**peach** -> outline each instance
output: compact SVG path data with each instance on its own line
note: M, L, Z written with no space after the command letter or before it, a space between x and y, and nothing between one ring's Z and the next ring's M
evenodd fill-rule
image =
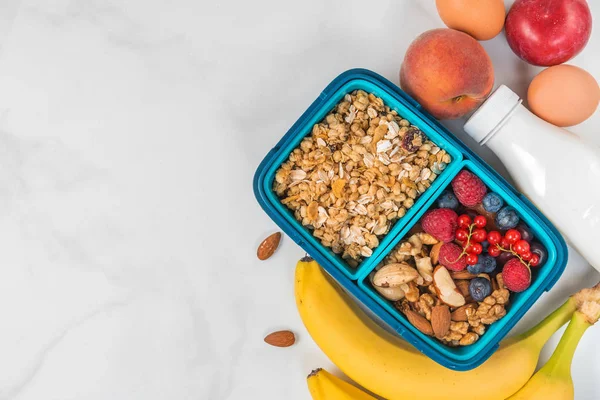
M443 28L427 31L416 38L407 50L400 72L400 81L402 89L415 99L430 113L438 119L456 119L472 111L485 100L493 88L494 78L492 62L485 50L477 41L467 34L456 30Z

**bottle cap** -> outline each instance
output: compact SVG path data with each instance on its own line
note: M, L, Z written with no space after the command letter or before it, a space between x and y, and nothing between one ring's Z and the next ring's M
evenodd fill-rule
M464 130L475 140L481 145L485 144L504 123L522 102L518 95L506 86L501 84L490 96L475 112L467 121L464 126Z

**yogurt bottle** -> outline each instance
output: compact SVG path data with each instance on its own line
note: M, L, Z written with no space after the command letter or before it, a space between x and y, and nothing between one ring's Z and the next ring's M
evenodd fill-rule
M539 118L525 108L519 96L503 84L487 99L465 124L464 130L481 145L487 145L501 159L522 192L557 226L573 245L596 269L600 271L600 147L566 130L553 125Z

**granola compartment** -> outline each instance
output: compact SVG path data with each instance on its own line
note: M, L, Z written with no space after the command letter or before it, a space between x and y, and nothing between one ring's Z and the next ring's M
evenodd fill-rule
M316 241L327 254L347 275L354 278L387 241L414 213L443 179L461 159L461 155L423 121L379 88L360 82L353 82L339 90L329 108L324 110L324 117L314 118L309 130L285 153L280 165L275 169L271 188L277 202L284 206L285 211L311 240Z
M382 99L362 90L355 90L345 96L323 120L313 126L312 133L304 138L300 144L276 172L273 189L285 205L294 213L294 217L328 248L340 256L352 267L356 267L365 257L370 257L381 239L395 222L403 217L451 161L451 156L425 136L423 132L385 104Z

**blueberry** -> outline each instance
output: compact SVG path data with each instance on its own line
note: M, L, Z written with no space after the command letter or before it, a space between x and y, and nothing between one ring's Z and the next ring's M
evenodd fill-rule
M468 265L467 268L468 272L469 272L472 274L477 275L481 273L482 273L482 265L478 262L477 264L473 265ZM479 257L481 257L480 255Z
M437 201L437 204L439 208L446 208L455 209L458 207L459 203L456 197L452 192L447 190L443 192L440 196Z
M474 274L487 273L491 273L496 269L497 263L495 258L490 256L491 255L483 254L479 256L477 264L468 266L467 268L470 273Z
M520 220L515 210L511 206L506 206L499 211L496 216L495 220L496 224L501 230L505 230L515 228L518 224Z
M497 194L492 192L486 194L482 201L483 206L486 211L494 213L499 211L504 205L503 199Z
M469 286L469 292L474 301L482 302L485 298L491 294L492 290L491 284L489 280L485 278L481 277L482 278L478 277L471 280Z
M483 252L487 252L487 249L488 251L490 245L488 241L486 240L482 242L481 243L483 251Z
M517 229L521 235L521 239L522 239L528 242L532 242L534 239L534 235L531 229L526 225L522 222L517 226L516 230Z
M483 254L485 255L480 255L479 258L478 263L482 263L482 272L485 273L490 273L494 271L496 269L497 263L495 258L489 255Z
M543 265L546 261L548 256L547 252L544 246L537 242L533 242L532 244L531 242L530 249L531 253L537 254L539 258L539 262L538 267Z

